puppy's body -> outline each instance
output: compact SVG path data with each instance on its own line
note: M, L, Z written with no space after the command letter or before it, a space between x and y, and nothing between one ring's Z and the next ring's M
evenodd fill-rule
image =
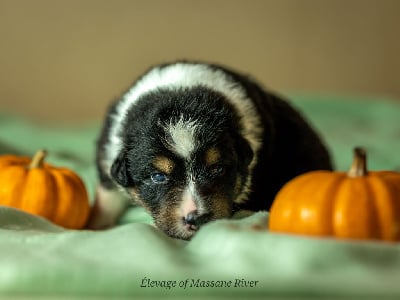
M171 236L188 240L202 224L215 219L229 217L238 209L265 210L269 208L276 193L288 180L302 173L317 169L332 169L328 153L317 135L301 116L286 102L267 92L251 79L220 66L204 64L182 62L155 67L147 72L115 103L110 108L98 143L97 162L100 183L98 197L91 225L97 227L108 225L122 212L130 200L145 207L153 217L157 226ZM112 213L105 207L114 206Z

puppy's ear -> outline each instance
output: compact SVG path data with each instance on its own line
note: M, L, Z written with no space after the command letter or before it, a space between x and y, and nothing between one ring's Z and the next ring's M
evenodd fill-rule
M125 151L121 151L120 153L115 160L111 167L111 175L115 181L119 184L124 187L132 187L134 184L132 179L129 175L129 164Z
M252 160L254 155L253 151L250 146L248 141L244 138L242 136L238 136L236 140L236 146L238 155L240 160L241 160L246 164L244 165L248 166Z

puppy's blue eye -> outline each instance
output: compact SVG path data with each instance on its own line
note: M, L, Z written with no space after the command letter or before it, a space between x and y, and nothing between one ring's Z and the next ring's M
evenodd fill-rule
M159 184L166 183L168 179L167 175L166 175L162 173L153 173L151 176L152 181L157 184Z

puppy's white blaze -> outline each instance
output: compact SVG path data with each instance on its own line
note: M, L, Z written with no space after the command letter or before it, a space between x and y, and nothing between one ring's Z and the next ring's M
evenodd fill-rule
M185 217L190 213L197 210L198 209L196 204L194 200L194 197L191 191L187 188L183 193L182 198L182 202L180 208L180 215L183 217Z
M196 146L196 128L197 126L195 122L191 121L184 121L182 117L177 123L167 125L166 130L170 137L170 141L166 141L172 149L171 150L175 152L184 158L189 158Z
M190 181L189 179L189 183L186 187L182 195L182 201L179 210L180 215L183 217L187 216L187 214L194 211L195 209L200 214L204 213L205 209L199 195L198 195L195 184L190 175L189 174Z
M150 92L161 88L172 89L193 87L201 85L223 94L227 99L237 110L241 117L243 130L242 131L243 136L247 139L254 153L257 154L261 146L262 126L258 113L252 102L247 96L244 89L239 85L227 74L221 70L212 68L203 64L178 63L163 67L156 67L143 76L122 98L116 108L116 112L113 117L114 121L110 129L110 136L116 136L117 140L111 141L110 145L106 148L107 157L112 161L116 158L122 146L120 135L121 125L127 110L142 96ZM250 165L250 169L254 168L256 155Z

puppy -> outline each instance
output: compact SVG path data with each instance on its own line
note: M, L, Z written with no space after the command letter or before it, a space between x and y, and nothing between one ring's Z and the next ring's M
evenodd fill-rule
M190 239L202 225L213 220L230 217L238 210L268 210L277 192L287 181L304 172L319 169L332 170L328 152L316 133L297 111L286 102L265 90L257 83L248 77L222 66L190 62L179 62L154 67L143 75L109 108L97 147L97 165L100 183L98 187L96 200L89 226L95 228L111 226L131 202L142 206L151 214L157 227L173 238Z

